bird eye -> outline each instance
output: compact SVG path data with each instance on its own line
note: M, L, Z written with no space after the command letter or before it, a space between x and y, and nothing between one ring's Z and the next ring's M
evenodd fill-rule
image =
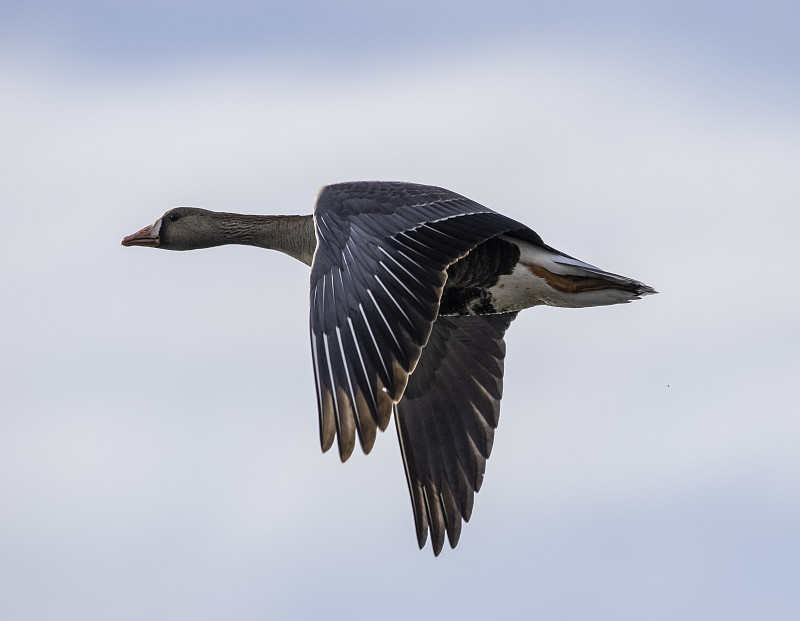
M180 214L176 212L173 212L169 214L168 218L171 222L175 222L176 221L180 218Z

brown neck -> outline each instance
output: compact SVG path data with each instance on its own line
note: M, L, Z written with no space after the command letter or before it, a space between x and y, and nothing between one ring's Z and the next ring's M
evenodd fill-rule
M309 215L299 216L292 215L278 216L247 215L227 213L215 213L213 217L217 220L222 240L221 243L231 243L248 245L277 250L295 258L310 266L312 262L316 244L313 216Z

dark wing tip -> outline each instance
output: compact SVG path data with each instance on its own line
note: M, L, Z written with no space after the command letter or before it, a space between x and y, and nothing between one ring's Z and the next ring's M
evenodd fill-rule
M499 415L505 349L502 336L516 314L466 317L438 317L415 373L410 376L408 390L395 408L395 419L413 508L418 544L424 548L429 530L434 556L440 555L446 537L452 549L458 545L464 523L470 520L475 494L480 490Z

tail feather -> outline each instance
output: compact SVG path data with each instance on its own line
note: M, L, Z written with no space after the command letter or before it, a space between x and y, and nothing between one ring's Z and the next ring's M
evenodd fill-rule
M538 304L562 307L587 307L625 303L639 299L643 296L657 293L655 289L637 280L606 271L549 247L536 245L515 239L509 239L520 247L520 259L513 273L491 290L499 306L505 305L510 311Z
M634 279L606 271L589 264L565 255L560 255L554 262L554 263L565 267L564 274L578 277L593 278L598 278L609 282L618 285L626 291L633 293L637 296L649 295L658 293L654 288Z

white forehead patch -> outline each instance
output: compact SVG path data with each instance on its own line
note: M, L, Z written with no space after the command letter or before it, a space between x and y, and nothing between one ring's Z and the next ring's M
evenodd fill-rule
M159 236L162 222L162 218L160 216L151 226L151 237L155 237Z

